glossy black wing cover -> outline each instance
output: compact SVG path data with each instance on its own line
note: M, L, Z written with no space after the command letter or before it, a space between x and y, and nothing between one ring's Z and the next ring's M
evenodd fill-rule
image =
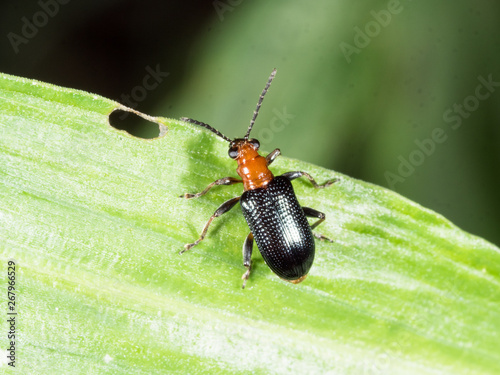
M240 201L243 213L263 257L268 266L280 277L289 280L294 280L307 274L314 260L315 246L314 239L308 222L301 207L298 202L291 183L286 177L278 176L271 181L266 188L261 188L244 192Z

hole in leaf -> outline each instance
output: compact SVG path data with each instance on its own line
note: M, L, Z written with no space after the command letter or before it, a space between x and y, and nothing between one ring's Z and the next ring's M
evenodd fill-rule
M136 137L146 139L158 138L160 136L164 134L163 128L160 124L150 121L134 113L118 109L112 112L109 116L109 122L111 126L119 130L123 130Z

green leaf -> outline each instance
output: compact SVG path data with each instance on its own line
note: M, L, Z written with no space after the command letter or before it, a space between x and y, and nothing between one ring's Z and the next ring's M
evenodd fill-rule
M184 192L199 192L215 179L236 174L234 162L227 157L227 143L203 129L176 120L143 116L168 128L158 139L143 140L109 126L109 114L115 110L130 111L117 103L95 95L7 75L0 75L0 231L4 292L7 296L7 259L16 261L16 369L10 370L41 374L112 373L216 373L463 374L497 374L500 370L500 250L488 242L464 232L439 215L388 190L302 162L281 157L272 166L276 175L293 170L306 170L320 182L337 177L340 181L326 190L314 190L307 181L293 181L300 203L325 212L327 220L316 229L334 240L333 244L318 241L315 263L306 281L295 286L276 277L255 250L253 271L245 290L241 289L242 262L241 245L249 230L238 207L214 221L204 241L184 255L178 255L184 244L197 239L205 222L222 202L241 193L241 186L217 187L201 198L188 200L178 198ZM6 311L2 322L2 349L8 348ZM2 357L2 370L10 369Z

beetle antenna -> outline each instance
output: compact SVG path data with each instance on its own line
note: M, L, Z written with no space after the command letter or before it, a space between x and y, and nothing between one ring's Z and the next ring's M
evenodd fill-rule
M246 140L248 140L251 131L256 119L262 103L265 95L270 87L271 83L274 78L276 74L276 67L272 72L270 76L264 89L261 94L252 118L248 129L246 134L244 138Z
M211 131L217 135L230 143L233 141L226 136L221 133L221 132L207 124L190 118L182 117L181 116L181 120L187 122L204 127Z

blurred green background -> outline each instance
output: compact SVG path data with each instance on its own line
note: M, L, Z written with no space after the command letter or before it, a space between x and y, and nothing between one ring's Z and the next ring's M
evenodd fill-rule
M244 135L259 95L272 69L277 68L278 74L264 102L252 136L260 139L264 151L279 147L284 155L308 161L391 189L446 216L461 228L500 244L499 152L500 134L500 1L451 1L293 1L235 0L159 2L42 0L37 2L3 2L0 6L0 71L92 92L115 99L149 114L175 118L187 116L209 123L231 138ZM134 134L152 137L155 130L152 126L126 123L121 125Z

